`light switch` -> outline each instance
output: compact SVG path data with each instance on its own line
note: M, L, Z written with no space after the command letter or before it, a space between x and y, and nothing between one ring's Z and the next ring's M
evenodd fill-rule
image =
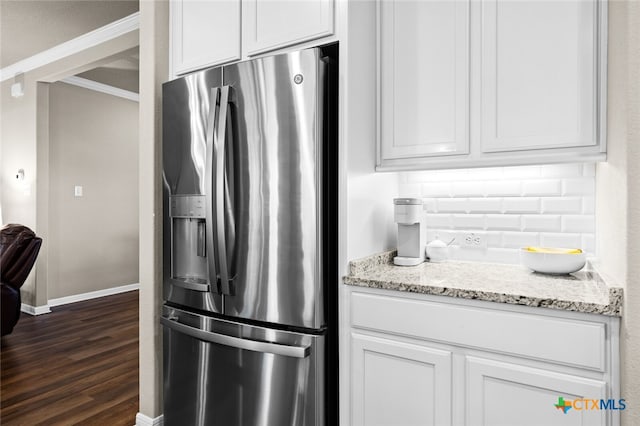
M81 186L75 186L74 189L74 193L75 197L82 197L83 195L83 187Z

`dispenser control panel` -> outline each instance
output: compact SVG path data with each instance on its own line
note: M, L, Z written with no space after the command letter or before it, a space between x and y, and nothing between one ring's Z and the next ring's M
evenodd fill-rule
M205 195L177 195L170 197L170 203L171 217L178 218L205 218Z

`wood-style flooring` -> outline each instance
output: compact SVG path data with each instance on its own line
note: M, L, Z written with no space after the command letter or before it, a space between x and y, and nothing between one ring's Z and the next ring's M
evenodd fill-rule
M12 334L3 337L0 346L0 422L3 426L16 425L89 425L130 426L134 424L138 406L138 291L125 293L51 308L52 313L36 316L31 316L23 313Z

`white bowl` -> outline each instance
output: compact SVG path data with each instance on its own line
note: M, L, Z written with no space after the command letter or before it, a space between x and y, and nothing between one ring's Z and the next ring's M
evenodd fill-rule
M552 248L540 247L525 247L521 249L521 263L536 272L548 274L563 275L578 271L583 268L586 262L586 255L579 249Z

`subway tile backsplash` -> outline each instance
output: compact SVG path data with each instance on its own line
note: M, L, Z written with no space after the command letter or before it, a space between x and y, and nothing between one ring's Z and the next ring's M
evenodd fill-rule
M463 248L453 242L450 252L452 259L506 263L519 263L519 249L524 246L537 245L560 247L580 247L590 255L595 253L595 164L570 164L565 165L551 165L455 170L401 173L399 197L422 197L426 214L429 241L436 237L448 241L454 238L461 240L464 234L473 231L482 231L487 241L487 249Z

